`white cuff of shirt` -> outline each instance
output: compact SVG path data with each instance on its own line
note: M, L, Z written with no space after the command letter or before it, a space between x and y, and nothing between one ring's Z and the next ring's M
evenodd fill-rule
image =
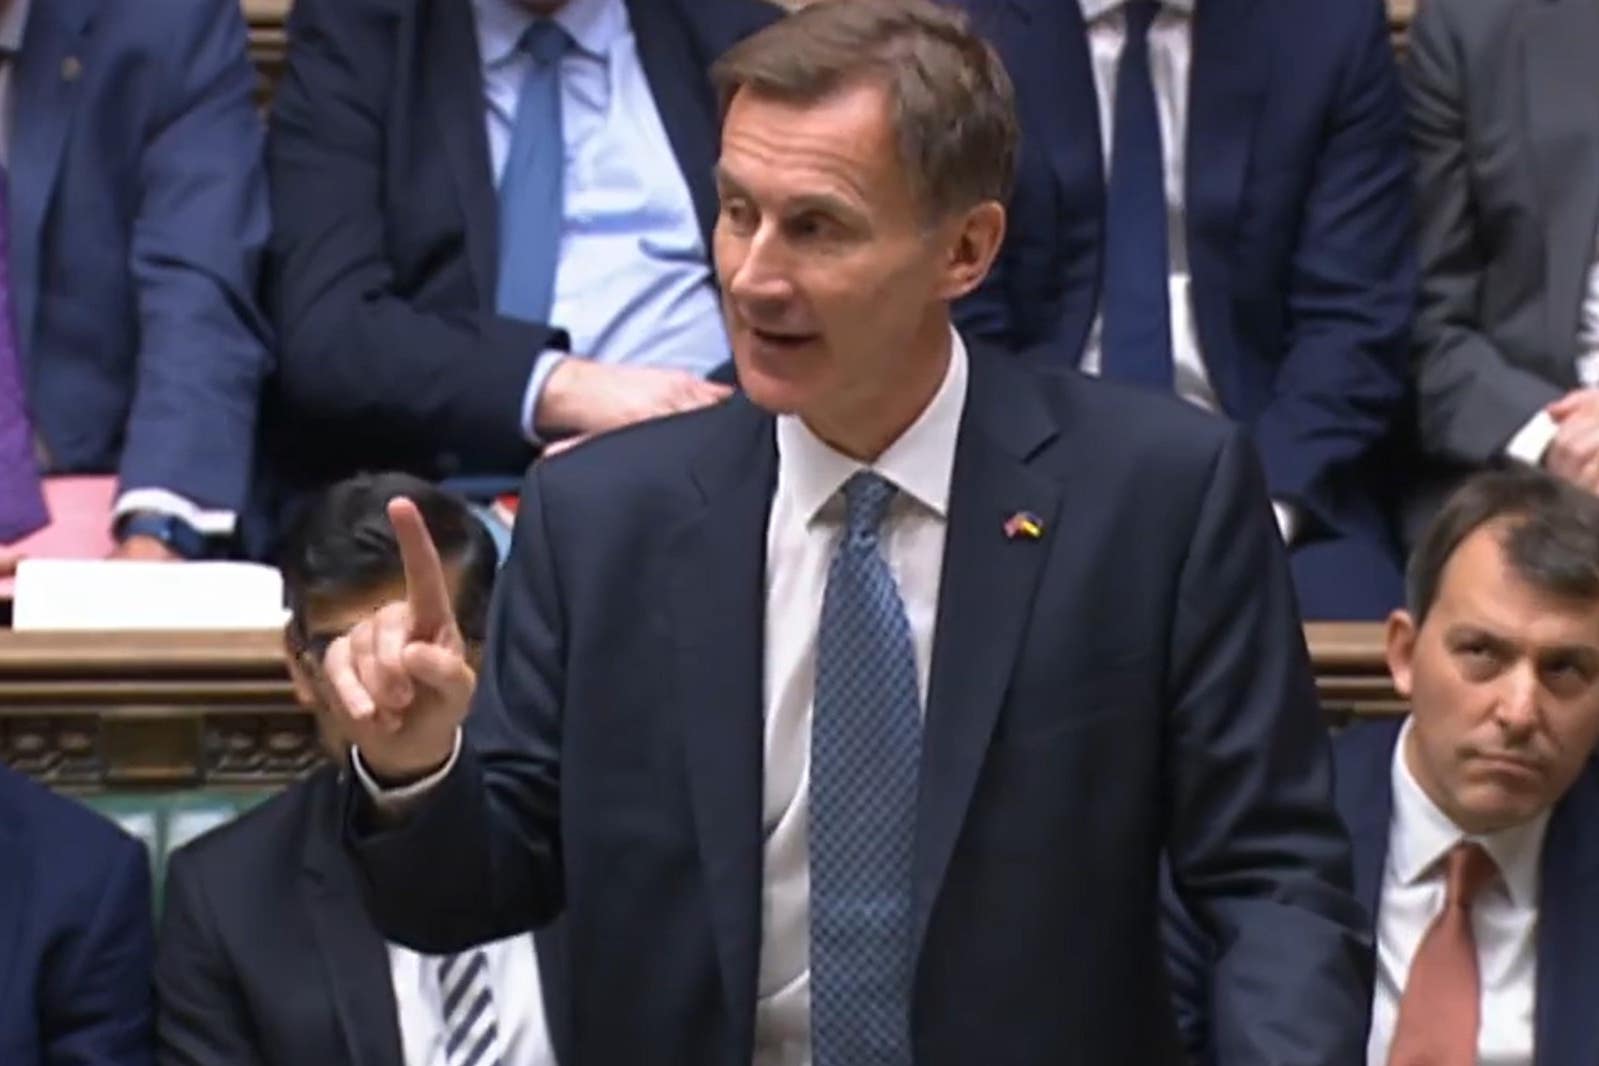
M1559 426L1546 410L1540 410L1509 439L1504 449L1505 456L1532 466L1541 466L1544 455L1557 434Z
M407 785L393 788L384 788L377 783L364 763L358 748L352 748L351 761L356 775L363 789L381 812L390 815L401 813L416 800L435 788L447 777L458 761L463 743L461 730L457 727L451 756L440 769L420 780Z
M545 443L538 433L536 426L536 415L540 398L550 375L563 359L571 354L559 349L550 348L544 350L536 360L523 398L521 423L524 435L529 442L539 446Z
M1300 528L1302 516L1298 507L1289 502L1272 500L1272 508L1276 522L1285 545L1291 546L1295 539Z
M231 511L203 509L191 501L167 490L154 488L140 488L124 492L117 498L113 510L113 520L131 512L140 511L154 512L178 518L203 534L211 536L227 536L233 534L236 524L236 513Z

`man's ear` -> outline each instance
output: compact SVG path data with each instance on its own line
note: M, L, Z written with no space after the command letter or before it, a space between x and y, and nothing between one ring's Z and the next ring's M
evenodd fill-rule
M316 697L314 683L305 669L302 655L298 650L298 644L290 628L292 622L283 629L283 648L287 669L298 705L309 710L315 710L319 705Z
M949 223L948 253L945 263L940 295L946 301L953 302L975 290L987 276L1003 242L1007 227L1005 207L996 201L985 201L966 211L963 215Z
M1396 692L1407 701L1412 697L1414 659L1419 633L1419 627L1408 610L1398 609L1389 614L1385 624L1385 655L1392 682Z

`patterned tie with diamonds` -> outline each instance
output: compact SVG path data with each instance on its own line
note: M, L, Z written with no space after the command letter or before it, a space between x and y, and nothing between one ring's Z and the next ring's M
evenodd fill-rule
M812 1044L814 1066L912 1066L910 1031L912 861L921 741L921 721L914 648L901 593L879 545L880 526L896 489L876 474L861 471L845 485L847 524L829 569L820 620L811 746L809 856L810 867Z

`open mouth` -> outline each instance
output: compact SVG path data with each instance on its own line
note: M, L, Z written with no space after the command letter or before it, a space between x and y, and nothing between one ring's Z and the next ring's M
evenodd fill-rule
M797 348L809 343L815 339L815 334L780 333L751 327L751 333L761 344L779 348Z

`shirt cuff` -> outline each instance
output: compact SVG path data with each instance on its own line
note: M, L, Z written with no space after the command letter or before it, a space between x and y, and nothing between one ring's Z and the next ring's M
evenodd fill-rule
M351 748L351 760L354 772L363 789L381 813L391 815L400 814L417 800L439 785L453 769L459 759L462 743L462 731L457 727L451 755L442 767L430 775L408 785L391 788L385 788L378 784L365 765L358 748Z
M127 491L118 496L113 508L113 521L130 512L143 511L159 513L180 519L201 533L209 536L224 537L233 534L236 524L236 513L231 511L203 509L191 501L167 490L154 488L141 488Z
M1506 444L1504 452L1507 457L1532 466L1541 466L1544 455L1557 434L1559 426L1546 410L1539 410Z
M1285 545L1291 546L1299 532L1302 516L1298 507L1289 502L1274 500L1272 506L1275 519Z
M522 429L527 440L534 445L542 445L547 442L537 433L536 415L540 398L550 375L563 359L568 357L570 353L554 348L546 348L535 362L524 396L522 408Z

